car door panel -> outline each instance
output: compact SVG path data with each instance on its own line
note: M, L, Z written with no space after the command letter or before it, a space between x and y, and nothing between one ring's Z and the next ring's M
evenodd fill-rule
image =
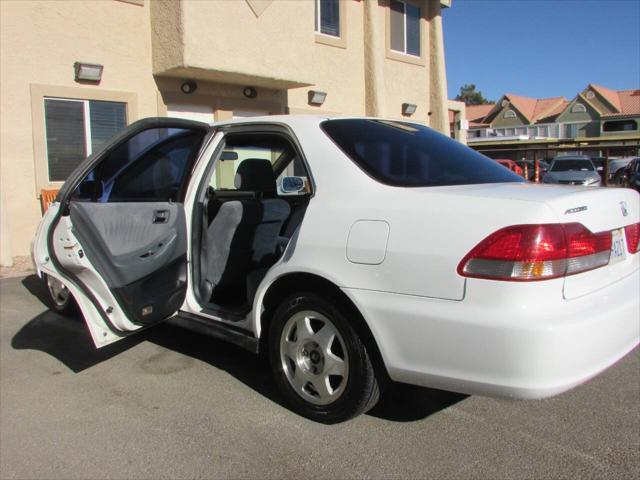
M54 273L80 297L80 304L97 347L103 346L165 319L176 313L184 301L187 284L187 233L184 206L181 200L191 175L191 169L210 130L208 126L201 123L175 119L158 118L136 122L95 156L86 160L71 175L58 195L59 209L49 227L47 245Z
M186 256L187 240L184 210L181 204L161 202L135 203L97 203L73 202L70 206L70 215L74 234L82 245L89 260L134 322L143 325L153 323L170 315L177 310L183 300L186 277Z
M84 247L87 255L110 288L122 287L132 283L167 265L186 254L186 228L184 210L181 204L159 202L137 203L95 203L75 202L70 205L70 213L74 233ZM155 216L158 211L168 212L164 222L155 222Z

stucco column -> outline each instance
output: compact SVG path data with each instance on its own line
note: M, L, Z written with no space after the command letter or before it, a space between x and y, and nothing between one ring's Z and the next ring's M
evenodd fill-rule
M466 120L466 105L462 101L449 100L447 105L448 111L453 112L453 128L454 138L463 144L467 144L467 136L468 124Z
M385 102L384 62L385 46L385 32L384 9L379 8L377 0L365 0L364 5L364 49L365 115L370 116L385 117Z
M6 198L4 186L4 182L0 179L0 266L4 266L8 267L13 265L9 231L7 217Z
M431 0L428 2L429 8L429 71L430 93L430 126L435 129L448 136L449 132L448 111L447 107L448 101L444 48L443 31L440 1Z

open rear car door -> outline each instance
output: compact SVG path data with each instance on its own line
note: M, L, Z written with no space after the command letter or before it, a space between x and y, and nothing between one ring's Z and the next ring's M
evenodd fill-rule
M192 169L210 129L205 123L165 118L143 119L131 125L100 152L84 161L72 174L62 188L57 199L59 203L47 215L54 215L46 235L51 270L59 275L78 301L96 346L101 347L161 321L173 315L183 303L187 286L187 233L183 200Z

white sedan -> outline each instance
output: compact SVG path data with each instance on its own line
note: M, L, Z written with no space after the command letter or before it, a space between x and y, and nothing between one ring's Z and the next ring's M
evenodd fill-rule
M78 306L98 348L168 320L184 327L232 342L254 352L267 352L276 383L293 409L309 418L329 423L345 420L372 408L388 379L454 391L524 398L540 398L564 392L603 371L638 345L640 324L640 196L630 189L589 189L531 184L486 157L426 127L412 123L365 118L329 118L282 116L207 124L165 117L137 121L74 171L43 218L34 241L33 256L38 273L48 284L53 308L64 313Z

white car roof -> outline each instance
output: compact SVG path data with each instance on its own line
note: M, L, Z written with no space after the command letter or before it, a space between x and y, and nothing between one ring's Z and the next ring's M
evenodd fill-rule
M425 125L419 122L402 119L396 119L376 117L356 116L311 115L265 115L267 116L246 117L235 119L218 121L209 123L210 126L217 127L227 125L262 123L276 123L285 124L295 128L299 125L319 124L324 121L328 120L339 119L381 120L392 121L421 125Z

